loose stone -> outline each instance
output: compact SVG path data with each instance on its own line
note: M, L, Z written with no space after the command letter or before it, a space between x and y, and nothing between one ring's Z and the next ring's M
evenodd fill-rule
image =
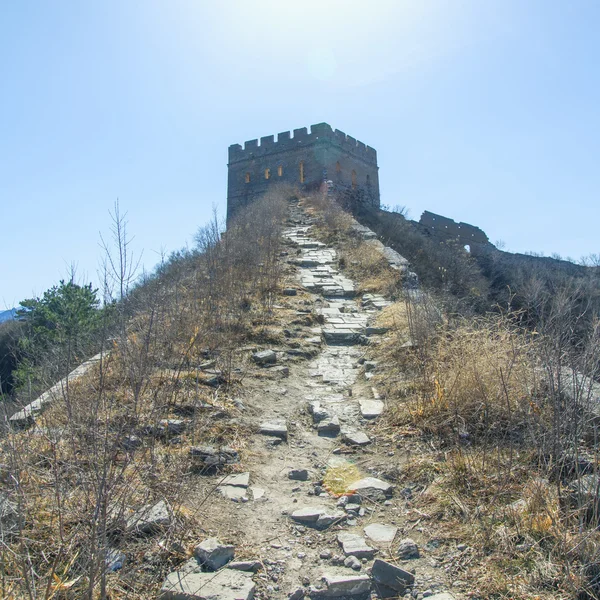
M235 551L235 546L220 543L218 539L214 538L208 538L195 547L194 554L198 560L208 568L212 570L218 570L233 559Z
M358 558L366 558L371 559L375 555L376 550L370 547L362 537L356 534L345 532L341 532L337 538L339 544L341 545L345 555L348 556L352 555Z
M162 528L170 525L171 521L171 512L169 507L165 501L163 499L154 505L148 505L139 510L131 517L127 521L127 530L145 534L151 534L156 532Z
M406 588L414 583L414 575L398 567L380 559L376 559L372 568L371 574L374 580L378 583L392 589L403 593Z
M363 498L375 501L384 501L393 494L393 485L376 478L371 477L367 477L354 482L348 486L348 489L353 491L358 494Z
M404 538L400 543L397 552L398 558L406 560L408 559L419 558L419 550L417 544L410 538Z
M292 469L288 474L288 478L292 480L303 481L307 481L308 479L308 471L305 469Z
M347 567L357 571L361 569L361 561L357 558L354 556L348 556L344 561L344 565Z
M273 364L277 362L277 357L276 353L272 350L265 350L263 351L257 352L252 355L252 359L258 364L261 365Z
M398 529L396 526L373 523L365 527L364 531L367 537L376 543L387 544L392 543L397 533Z
M158 595L158 600L251 600L254 594L255 586L249 573L227 569L224 569L215 573L189 573L173 572L168 575Z
M280 438L284 440L287 440L288 433L287 426L284 419L275 419L274 420L268 421L261 423L259 431L261 434Z
M326 575L322 577L327 587L327 595L331 597L337 597L341 596L366 594L370 589L370 579L368 575L348 576Z

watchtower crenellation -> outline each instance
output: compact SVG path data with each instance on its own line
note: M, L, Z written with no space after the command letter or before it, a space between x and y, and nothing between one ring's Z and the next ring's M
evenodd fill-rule
M245 205L264 192L275 182L292 183L306 189L317 189L324 181L331 181L335 189L360 191L370 203L379 206L379 194L377 156L375 149L337 129L333 130L327 122L311 125L310 131L305 127L278 133L276 138L272 135L246 141L243 146L235 143L229 147L228 206L228 218L232 215L239 206Z

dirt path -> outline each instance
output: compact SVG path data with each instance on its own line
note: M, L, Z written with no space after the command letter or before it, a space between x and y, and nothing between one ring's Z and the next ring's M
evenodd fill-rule
M390 450L378 448L372 432L377 416L385 407L365 376L364 357L366 336L379 333L369 326L380 309L388 304L384 298L371 296L355 297L355 284L340 273L335 251L310 237L310 220L299 205L292 208L291 226L283 235L301 252L289 260L296 265L298 282L313 295L314 308L322 315L323 325L310 333L324 341L313 360L289 364L289 376L275 381L253 380L245 384L246 413L263 432L252 437L245 466L249 473L249 485L228 487L223 491L231 500L216 492L205 511L210 520L210 530L236 544L236 560L259 560L263 566L253 577L256 584L255 598L273 599L347 595L348 591L363 591L362 596L382 591L371 584L369 577L374 558L381 558L410 570L422 572L414 587L388 589L392 596L423 597L422 591L438 590L446 587L444 579L431 574L430 560L421 558L398 562L396 554L405 524L403 519L405 500L399 491L382 493L368 488L362 495L341 498L324 490L323 479L353 469L357 480L371 475L377 450L384 457ZM367 548L345 552L338 539L340 532L361 536L352 541ZM287 434L269 435L269 429L287 428ZM365 527L378 523L385 528L370 528L371 538L365 534ZM393 539L375 539L377 532L390 534ZM292 470L307 470L307 478L301 471L289 478Z

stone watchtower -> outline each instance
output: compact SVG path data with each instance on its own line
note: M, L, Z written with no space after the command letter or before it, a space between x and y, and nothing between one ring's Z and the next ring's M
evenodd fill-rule
M308 134L307 128L294 129L292 137L289 131L278 134L276 142L272 135L252 140L245 142L244 149L239 143L229 146L227 213L228 220L240 208L262 194L272 185L279 182L294 184L307 191L319 189L324 182L331 181L336 191L356 191L366 201L376 206L380 205L377 158L376 150L325 123L312 125Z

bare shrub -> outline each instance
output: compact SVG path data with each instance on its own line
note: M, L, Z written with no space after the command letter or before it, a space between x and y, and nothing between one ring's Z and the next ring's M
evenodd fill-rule
M160 265L155 273L137 278L124 215L115 209L110 239L103 242L106 255L103 272L106 305L110 307L98 342L103 358L80 379L67 381L53 405L36 418L36 425L27 431L10 431L1 441L2 478L0 493L15 506L16 529L0 540L3 568L0 574L0 596L8 598L152 598L171 565L182 560L199 526L200 516L184 504L195 478L188 452L194 444L232 444L242 451L248 432L243 426L211 419L215 411L232 410L228 392L235 384L232 373L244 362L239 347L271 322L274 297L281 284L280 239L287 212L288 190L278 190L257 201L233 220L224 234L217 218L198 234L199 250L180 253ZM160 537L141 535L129 521L139 509L164 501L170 518L160 526ZM113 571L114 557L124 555L124 563L118 571ZM215 365L211 373L202 367L206 363Z

